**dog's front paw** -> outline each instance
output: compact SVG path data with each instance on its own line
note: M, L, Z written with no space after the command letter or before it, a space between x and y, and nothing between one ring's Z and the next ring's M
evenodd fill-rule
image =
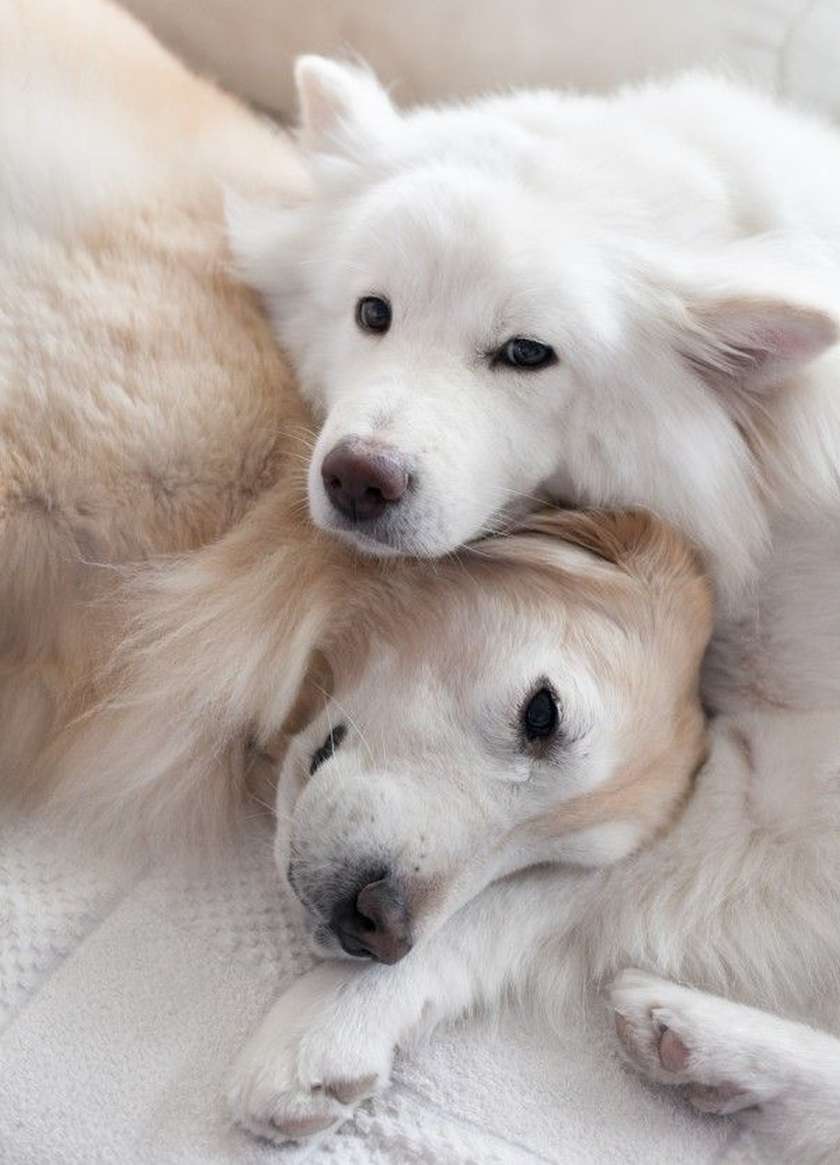
M635 970L623 971L613 983L609 994L616 1014L616 1028L624 1050L629 1059L649 1077L661 1083L684 1086L689 1100L701 1111L723 1115L738 1112L769 1101L779 1089L780 1082L764 1049L764 1032L755 1029L755 1011L714 996Z
M385 1086L389 1077L394 1041L379 1027L379 1016L365 1006L365 992L356 990L358 977L366 972L348 964L324 964L302 978L276 1003L245 1048L233 1071L228 1097L235 1121L252 1134L278 1143L309 1138L337 1127L352 1115L353 1107Z

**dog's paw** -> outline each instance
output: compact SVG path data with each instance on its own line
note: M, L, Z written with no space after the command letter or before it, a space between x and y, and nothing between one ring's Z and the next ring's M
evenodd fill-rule
M299 980L274 1006L245 1048L233 1071L227 1098L236 1123L254 1135L278 1143L301 1140L329 1132L351 1117L355 1106L381 1089L388 1081L393 1051L392 1042L377 1031L377 1014L366 1014L357 992L343 993L341 988L361 972L344 964L324 964Z
M690 989L637 970L625 970L615 979L609 992L619 1037L627 1058L650 1078L660 1083L683 1086L691 1103L701 1111L722 1115L739 1112L765 1104L779 1093L781 1082L773 1067L771 1049L753 1010L697 990Z

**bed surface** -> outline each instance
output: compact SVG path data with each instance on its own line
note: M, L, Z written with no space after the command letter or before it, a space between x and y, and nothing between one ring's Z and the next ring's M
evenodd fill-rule
M317 1144L280 1149L254 1141L230 1125L223 1102L224 1075L246 1036L278 992L312 963L272 869L269 823L252 821L237 850L212 868L141 867L97 858L48 834L38 822L18 820L0 828L0 1160L5 1165L145 1165L289 1162L457 1165L531 1165L535 1162L688 1165L733 1159L734 1125L696 1116L673 1095L648 1087L618 1063L607 1018L596 1004L587 1016L570 1016L566 1031L552 1035L513 1015L471 1021L442 1031L400 1059L390 1091L361 1109L352 1123Z

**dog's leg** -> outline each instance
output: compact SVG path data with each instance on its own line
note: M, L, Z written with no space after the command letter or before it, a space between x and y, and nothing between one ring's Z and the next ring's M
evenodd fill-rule
M395 966L343 961L323 963L295 983L272 1008L235 1065L229 1092L230 1107L237 1122L254 1134L278 1142L297 1140L326 1131L349 1118L355 1105L381 1089L388 1081L395 1047L411 1032L461 1014L476 1004L492 1000L525 969L528 956L552 930L549 910L522 909L524 885L491 887Z
M610 991L621 1043L633 1063L657 1082L683 1086L689 1099L701 1111L719 1114L738 1114L773 1160L794 1160L803 1164L840 1160L840 1041L809 1027L641 972L627 969L616 978Z

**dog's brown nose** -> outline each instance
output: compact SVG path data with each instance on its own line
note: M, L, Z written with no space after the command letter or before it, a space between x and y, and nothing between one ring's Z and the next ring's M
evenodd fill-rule
M353 522L369 520L380 516L388 506L398 503L408 488L409 474L399 452L393 448L360 438L347 438L338 443L324 459L321 471L325 489L328 497L337 510Z
M396 885L387 877L362 885L360 890L337 904L332 911L330 926L345 951L357 957L368 957L389 965L398 961L411 949L411 942L408 911L403 897Z

